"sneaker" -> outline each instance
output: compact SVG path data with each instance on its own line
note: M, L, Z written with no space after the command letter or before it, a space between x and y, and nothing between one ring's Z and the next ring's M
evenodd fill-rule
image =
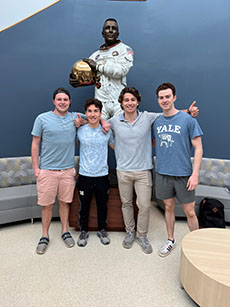
M87 245L87 240L89 236L88 232L86 231L82 231L80 234L80 235L77 242L78 246L83 247Z
M152 252L152 247L149 241L146 236L142 237L136 239L137 242L141 247L144 253L149 254L153 253Z
M131 232L127 232L126 236L123 241L123 243L122 243L124 248L129 249L131 248L135 240L135 231Z
M103 229L97 232L97 236L99 237L102 244L106 245L110 243L110 239L108 233L104 230L106 229Z
M49 238L47 237L41 237L37 246L36 251L37 254L44 254L46 252L49 242Z
M70 248L74 246L75 244L75 242L73 238L70 233L71 232L66 232L61 235L63 236L61 236L64 242L68 248Z
M175 238L173 243L173 241L168 239L166 243L163 245L161 247L159 251L159 255L162 257L164 257L168 255L176 246L176 242Z

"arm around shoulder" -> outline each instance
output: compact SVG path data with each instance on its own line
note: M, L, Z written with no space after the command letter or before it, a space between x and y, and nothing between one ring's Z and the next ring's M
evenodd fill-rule
M109 131L111 126L110 123L108 123L105 119L101 118L100 117L100 122L102 127L102 131L105 133L107 133Z
M74 123L77 128L88 123L87 117L83 114L79 113L77 113L77 117L75 118Z

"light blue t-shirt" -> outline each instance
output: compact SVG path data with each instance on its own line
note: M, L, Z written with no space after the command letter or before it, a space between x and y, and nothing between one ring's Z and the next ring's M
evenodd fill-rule
M172 176L190 176L192 173L191 155L192 145L191 140L198 136L202 136L203 133L196 119L184 112L179 111L175 116L166 117L163 115L158 118L155 122L153 132L156 143L156 172L160 174Z
M42 138L41 142L40 157L40 169L51 169L55 170L66 169L74 167L75 146L76 132L76 128L74 124L74 120L77 116L77 113L73 112L69 112L64 116L60 116L56 115L53 111L49 111L41 114L35 119L34 125L31 134ZM82 114L79 115L84 118L86 117Z
M79 174L90 177L95 177L104 176L108 174L108 145L114 143L111 129L108 133L103 133L101 125L96 128L92 128L87 124L77 129L77 137L80 143L80 163Z
M132 124L124 118L124 113L119 116L115 116L110 119L109 122L113 131L115 139L115 153L117 165L117 170L122 171L127 171L131 172L149 170L153 168L152 157L152 139L151 135L152 125L158 116L159 117L162 113L139 112L136 119Z

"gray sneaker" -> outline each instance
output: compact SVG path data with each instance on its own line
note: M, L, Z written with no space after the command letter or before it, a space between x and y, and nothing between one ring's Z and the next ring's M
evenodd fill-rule
M36 251L37 254L44 254L46 252L49 242L49 238L47 237L41 237L37 246Z
M110 239L108 233L104 230L106 229L102 229L102 230L97 232L97 236L99 237L102 244L107 245L110 243Z
M137 242L141 247L144 253L149 254L153 253L152 252L152 247L149 241L146 236L142 237L136 239Z
M123 243L122 243L124 248L129 249L131 248L135 240L135 231L131 232L127 232L126 236L123 241Z
M173 241L168 239L166 243L163 245L161 247L159 251L159 256L164 257L170 254L170 253L176 246L176 242L175 238L173 243Z
M84 231L83 230L80 234L80 235L77 242L78 246L83 247L87 245L87 240L89 236L88 232Z
M64 242L68 248L70 248L74 246L75 244L75 242L73 238L70 233L71 232L66 232L61 235L63 236L61 236Z

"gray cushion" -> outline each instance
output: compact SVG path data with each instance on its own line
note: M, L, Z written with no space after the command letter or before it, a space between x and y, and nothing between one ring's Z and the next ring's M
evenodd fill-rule
M33 184L32 185L16 186L17 187L3 188L1 189L0 198L0 210L7 210L15 208L27 207L31 207L31 206L36 204L37 202L37 191L36 186L37 185Z

